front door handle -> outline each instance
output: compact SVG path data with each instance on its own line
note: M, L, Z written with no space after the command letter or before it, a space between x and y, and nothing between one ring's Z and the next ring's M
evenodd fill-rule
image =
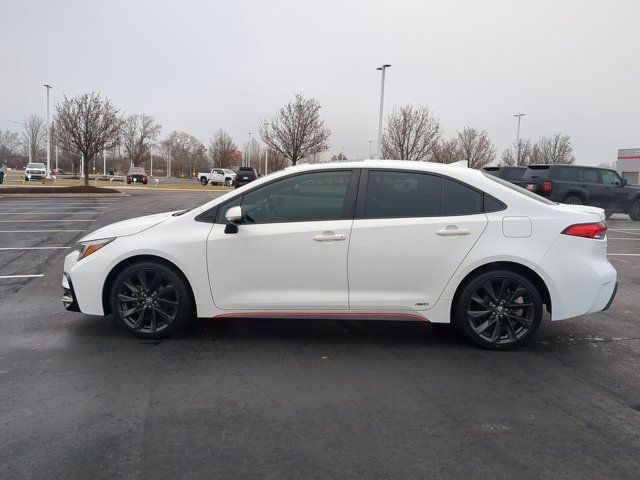
M335 234L334 232L330 231L326 231L321 234L314 237L314 241L325 242L344 241L347 237L343 234Z
M443 236L450 236L467 235L471 233L472 232L468 229L463 228L459 228L455 226L448 226L444 229L442 229L436 232L438 235Z

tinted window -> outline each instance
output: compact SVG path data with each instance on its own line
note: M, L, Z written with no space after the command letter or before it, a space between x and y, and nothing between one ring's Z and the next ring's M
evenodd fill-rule
M364 218L388 218L434 216L441 215L442 179L437 176L426 174L395 171L369 171Z
M485 173L486 177L491 179L512 190L522 194L532 199L549 205L553 205L557 204L557 203L547 199L528 190L502 179Z
M522 178L525 179L537 179L539 178L544 179L548 178L549 172L549 166L540 166L534 165L528 167L524 174Z
M443 188L442 215L457 215L481 213L483 208L483 197L481 193L463 184L444 178Z
M590 169L580 168L579 171L579 181L587 183L599 183L598 173L596 169Z
M353 217L345 206L351 171L322 171L288 177L257 188L244 194L241 203L243 215L246 215L245 223L273 223L307 221L334 220Z
M558 167L555 171L555 176L557 180L564 181L570 181L574 182L578 181L578 169L569 167Z
M600 170L600 174L602 181L603 184L612 185L620 185L621 183L620 176L619 178L618 174L610 170Z
M526 170L525 168L507 168L509 167L505 168L502 177L503 178L510 181L517 181L522 179L523 175Z
M484 212L488 213L500 211L506 209L506 205L494 198L487 194L484 194Z

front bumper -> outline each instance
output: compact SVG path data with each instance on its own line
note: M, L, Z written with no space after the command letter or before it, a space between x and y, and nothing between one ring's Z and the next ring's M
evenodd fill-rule
M77 312L81 312L78 304L76 298L72 283L70 278L67 274L63 274L62 285L63 289L63 293L62 302L66 310Z

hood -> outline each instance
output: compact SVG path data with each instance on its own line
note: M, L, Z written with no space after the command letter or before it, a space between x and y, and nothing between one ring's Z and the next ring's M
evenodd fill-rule
M599 217L601 221L605 221L605 212L602 208L584 205L557 204L555 207L561 210L569 212L575 212L588 213L593 214Z
M84 241L116 237L129 236L139 233L160 223L171 217L175 212L168 212L146 216L133 218L108 225L90 233L79 241Z

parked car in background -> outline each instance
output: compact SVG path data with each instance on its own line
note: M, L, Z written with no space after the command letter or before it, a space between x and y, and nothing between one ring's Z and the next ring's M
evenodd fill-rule
M489 166L482 169L489 174L493 175L513 183L517 183L521 180L523 175L527 168L528 167L522 166Z
M57 168L53 170L53 173L58 174L63 174L65 173L63 168Z
M25 169L25 178L24 176L25 181L38 180L43 180L46 176L46 166L42 163L28 163Z
M614 170L594 167L570 165L529 165L521 180L520 185L528 190L554 201L567 204L596 206L605 209L607 217L614 213L627 213L633 220L640 221L640 186L627 185L627 180L623 178Z
M606 225L602 208L557 204L499 178L471 169L432 163L393 160L301 165L276 172L193 209L147 216L108 225L85 236L63 262L63 303L68 310L98 315L112 314L128 331L145 338L161 338L181 329L195 314L202 318L313 318L429 321L436 323L455 323L468 337L482 347L497 350L514 348L532 339L541 322L545 305L552 322L604 310L612 304L617 288L617 274L607 257Z
M257 179L258 175L254 167L239 167L235 180L235 188L240 187L249 183Z
M143 167L131 167L126 173L126 179L127 185L135 181L137 183L141 183L145 185L148 183L148 177L146 172Z
M1 164L3 165L0 165L0 183L1 185L4 181L4 176L6 175L7 171L7 167L5 164Z
M197 176L200 183L204 186L209 184L214 185L230 185L233 180L230 174L234 172L220 168L214 168L209 172L199 172Z
M225 185L231 186L234 184L237 174L233 170L227 169L223 169L225 173Z

